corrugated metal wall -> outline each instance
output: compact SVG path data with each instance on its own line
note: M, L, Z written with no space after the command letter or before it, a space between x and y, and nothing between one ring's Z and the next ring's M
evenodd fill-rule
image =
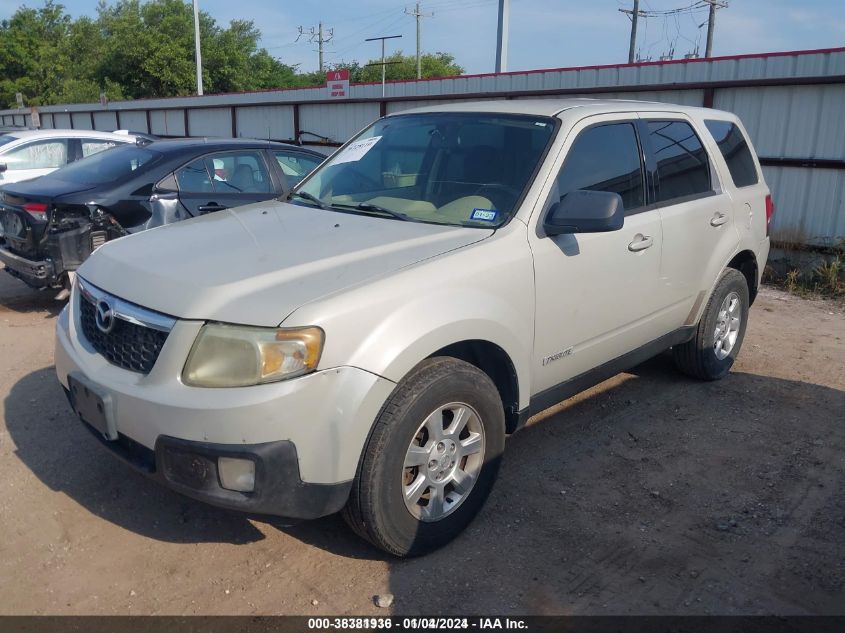
M329 100L324 87L245 93L118 102L107 104L71 104L40 108L43 128L128 129L165 136L240 136L299 142L328 152L381 115L416 107L472 99L558 98L564 96L637 99L712 107L735 112L742 118L757 149L776 202L773 235L819 245L831 244L845 235L845 48L750 55L720 58L544 70L387 83L383 98L381 84L353 84L347 100ZM0 110L0 125L24 125L32 123L27 110Z
M781 86L724 89L715 92L714 107L734 112L742 119L760 156L770 159L823 159L845 162L845 84ZM845 236L845 169L770 165L764 166L764 173L776 203L776 213L773 225L774 236L787 240L823 245L833 244Z

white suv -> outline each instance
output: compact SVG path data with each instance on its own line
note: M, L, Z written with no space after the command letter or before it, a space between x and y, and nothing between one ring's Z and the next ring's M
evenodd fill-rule
M58 320L55 368L75 410L105 445L148 474L183 494L228 508L307 519L341 511L358 534L396 556L423 554L453 539L479 510L495 480L506 438L537 412L670 347L681 371L706 381L725 377L738 353L767 254L771 199L746 133L735 115L714 110L641 102L572 99L462 103L414 110L380 119L335 153L284 201L262 203L133 235L104 245L79 269L72 299Z

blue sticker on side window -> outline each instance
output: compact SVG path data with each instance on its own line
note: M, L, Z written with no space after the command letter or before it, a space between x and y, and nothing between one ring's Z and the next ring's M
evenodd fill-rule
M489 209L475 208L472 212L470 218L472 220L484 221L488 222L492 222L496 220L498 213L496 210Z

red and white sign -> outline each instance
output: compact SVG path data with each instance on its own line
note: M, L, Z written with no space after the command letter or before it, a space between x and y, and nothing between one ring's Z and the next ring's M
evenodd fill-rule
M340 70L330 71L326 73L327 89L329 98L347 98L349 95L349 69Z

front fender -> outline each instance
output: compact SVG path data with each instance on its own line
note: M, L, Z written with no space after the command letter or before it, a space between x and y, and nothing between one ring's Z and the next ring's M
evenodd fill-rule
M319 368L349 365L357 367L397 382L421 361L443 347L468 340L485 340L498 346L510 356L517 376L520 408L527 406L530 395L530 372L533 341L534 280L532 259L523 230L501 231L494 237L469 247L408 268L374 282L352 288L301 307L285 320L284 326L319 325L326 333L326 341Z
M481 292L455 294L445 290L406 304L381 321L354 351L350 364L367 370L397 382L409 373L420 362L446 346L469 340L481 340L495 344L503 350L511 360L517 376L520 409L527 406L530 393L529 372L533 342L533 330L517 309L503 301ZM462 307L449 314L426 308L438 304Z

